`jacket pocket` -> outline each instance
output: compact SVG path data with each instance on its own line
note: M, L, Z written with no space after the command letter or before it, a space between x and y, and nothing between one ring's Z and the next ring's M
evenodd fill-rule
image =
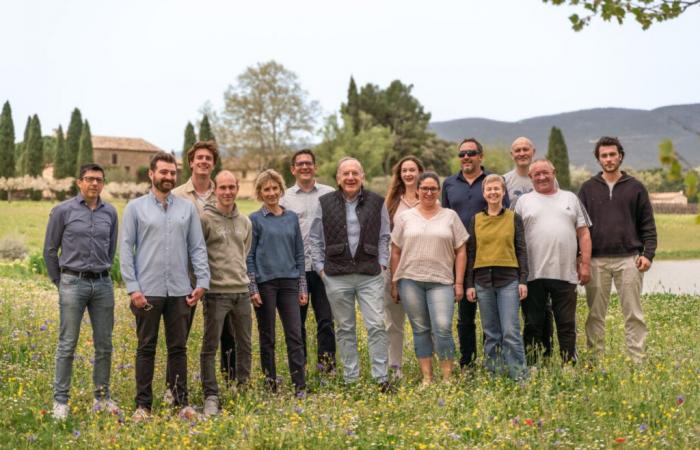
M364 243L363 246L364 252L369 255L374 256L378 256L378 247L375 245Z
M326 248L326 252L328 256L337 256L343 254L343 253L345 249L345 244L339 243L341 244L336 244L328 245Z

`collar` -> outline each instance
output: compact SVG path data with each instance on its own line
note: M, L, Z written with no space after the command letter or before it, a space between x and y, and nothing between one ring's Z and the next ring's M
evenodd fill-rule
M161 203L158 199L153 192L153 188L149 189L148 194L152 202L158 205L162 204ZM174 197L171 190L166 197L166 201L168 205L172 205L174 200Z
M491 173L481 165L481 174L476 178L472 184L474 184L478 182ZM460 170L457 175L457 179L465 183L469 184L464 176L462 171Z
M190 179L185 183L184 187L183 187L186 192L189 193L197 195L197 194L192 181L192 177L190 177ZM214 191L214 184L212 180L210 178L209 183L209 188L210 196Z
M505 214L506 208L505 208L502 206L497 216L501 216L501 215ZM484 207L481 212L488 216L488 206Z
M314 183L310 191L304 191L298 183L296 183L291 187L291 191L295 193L304 192L312 192L317 190L317 184L318 184L316 180L314 180Z
M85 199L82 194L83 193L78 192L78 194L74 197L76 202L77 201L79 204L83 204L87 206L86 200ZM95 209L100 208L103 204L102 200L100 196L98 196L98 197Z
M264 205L263 205L260 210L263 215L265 217L271 214L275 215ZM283 206L280 205L280 208L281 206L283 212L282 214L283 216L286 210Z

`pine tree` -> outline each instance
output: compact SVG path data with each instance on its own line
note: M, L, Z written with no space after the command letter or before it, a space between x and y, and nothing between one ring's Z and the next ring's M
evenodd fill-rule
M57 131L56 142L56 148L54 162L54 173L53 175L55 179L60 179L65 178L73 175L67 171L67 158L65 144L65 140L63 130L60 124Z
M41 176L43 171L43 143L41 131L41 125L37 114L35 114L31 119L29 132L24 153L26 160L26 173L31 176L36 177Z
M552 162L556 169L557 175L556 177L560 188L565 190L569 190L571 185L570 178L569 160L567 147L562 133L560 129L556 127L552 127L550 134L547 156L547 159Z
M357 87L354 79L351 75L347 97L347 104L341 106L341 112L351 118L353 126L353 133L358 134L360 130L360 114L359 97Z
M80 143L80 138L82 131L83 122L81 113L79 109L75 108L72 113L70 122L67 130L65 146L66 160L66 174L69 176L73 176L77 171L76 165Z
M15 173L15 135L11 109L9 101L5 101L0 118L0 177L13 177Z
M24 131L23 137L23 141L20 143L15 145L15 176L23 176L27 174L27 166L26 149L30 131L31 127L31 123L32 117L28 116Z
M211 140L216 142L216 138L211 129L210 123L207 114L204 114L201 123L200 121L199 136L199 141L206 141ZM222 162L220 157L218 157L216 163L212 172L212 177L215 177L222 169Z
M80 167L85 164L94 162L93 152L93 148L91 140L91 133L89 123L87 120L83 124L79 142L79 150L76 162L75 177L79 177Z
M184 134L184 140L182 154L182 171L181 182L186 182L191 176L191 170L187 156L187 152L195 143L197 138L194 129L194 127L191 122L188 122Z

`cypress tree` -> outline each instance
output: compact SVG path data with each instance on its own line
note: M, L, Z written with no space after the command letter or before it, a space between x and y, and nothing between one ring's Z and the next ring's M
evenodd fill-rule
M547 155L547 159L551 161L556 168L557 176L557 180L561 189L569 190L571 186L570 175L568 151L563 135L560 129L556 127L552 127L549 138L548 150Z
M81 113L79 109L75 108L72 113L66 136L65 146L66 160L66 172L67 176L71 176L77 172L76 165L80 143L80 138L82 131L83 122Z
M352 119L353 129L353 134L358 134L360 130L360 117L359 96L356 84L354 79L351 75L347 97L347 103L341 111Z
M37 114L32 117L30 124L30 129L27 141L25 144L24 156L26 160L26 173L31 176L37 177L42 175L43 167L43 143L41 131L41 125Z
M65 178L72 175L67 171L67 158L65 146L65 142L63 130L60 124L57 133L56 142L56 146L54 162L54 179L60 179Z
M83 164L91 163L94 162L93 152L93 148L91 140L91 133L89 123L86 119L82 127L79 143L79 149L76 164L75 174L76 178L79 176L80 168Z
M2 112L0 116L0 177L10 178L14 176L15 172L15 135L11 109L9 101L6 101L3 106Z
M184 132L184 140L182 152L182 171L181 182L187 181L191 176L191 170L187 156L187 152L195 143L197 138L194 129L194 127L191 122L188 122Z
M211 129L210 123L207 114L204 114L202 120L200 124L199 135L199 140L204 141L211 140L216 142L216 138ZM212 172L212 177L216 176L217 173L222 170L222 164L221 159L219 156Z
M31 123L32 117L28 116L24 131L23 137L23 141L15 145L15 176L23 176L27 174L27 164L26 151L27 143L29 139L29 135L31 127Z

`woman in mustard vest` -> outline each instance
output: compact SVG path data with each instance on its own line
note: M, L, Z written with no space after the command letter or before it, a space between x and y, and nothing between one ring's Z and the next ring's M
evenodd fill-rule
M519 311L520 303L527 295L528 264L523 222L519 215L503 207L502 202L506 188L503 178L499 175L491 174L485 178L482 185L483 195L487 203L487 208L474 215L467 228L470 237L467 246L467 299L471 301L478 300L483 331L485 335L484 352L486 360L486 368L494 374L507 370L509 376L514 379L520 379L526 375L526 368L523 341L520 331Z

